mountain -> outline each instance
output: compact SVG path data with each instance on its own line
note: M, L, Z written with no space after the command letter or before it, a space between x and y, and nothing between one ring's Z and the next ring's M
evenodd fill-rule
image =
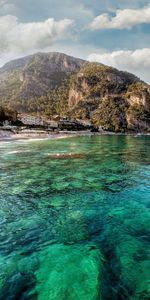
M8 106L20 112L27 112L46 115L52 119L56 114L61 117L66 116L84 121L89 121L97 128L119 132L125 132L130 130L135 131L150 131L150 86L132 74L120 71L111 67L96 63L90 63L80 59L68 56L64 54L52 52L54 53L39 53L23 58L15 60L4 65L0 70L0 105Z
M132 74L120 71L114 68L94 63L86 63L81 68L77 75L75 76L69 92L69 112L71 117L82 119L90 119L93 125L106 130L124 132L129 130L144 131L148 131L150 128L150 86Z
M21 110L26 110L29 105L29 100L33 98L38 98L45 95L49 92L61 86L65 79L66 79L72 74L79 71L81 66L85 61L71 57L64 54L52 52L53 53L39 53L20 59L15 60L4 65L0 70L0 96L1 102L11 105L15 106L16 109Z

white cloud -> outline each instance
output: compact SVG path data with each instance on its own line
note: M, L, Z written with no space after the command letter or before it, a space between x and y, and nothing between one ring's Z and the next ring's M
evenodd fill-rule
M57 1L58 3L56 6L52 8L50 6L49 11L55 15L68 16L70 17L68 18L72 18L76 20L81 24L83 24L86 22L90 22L94 17L94 16L93 12L82 3L81 2L79 3L75 1L69 1L66 6L64 3L59 3L61 1Z
M126 51L124 50L109 52L102 53L98 54L96 53L92 53L88 56L88 60L91 61L98 62L111 66L127 71L134 73L138 76L142 78L144 80L150 83L150 75L149 71L150 67L150 48L146 48L142 49L138 49L133 51L129 50Z
M107 29L130 29L135 26L139 24L150 23L150 3L149 5L144 7L140 9L128 9L116 10L115 14L116 15L111 17L108 13L102 14L94 18L94 19L89 26L91 28L89 29L95 30L100 29L98 30Z
M17 8L14 3L10 2L7 0L0 0L0 15L13 14L15 14L17 12Z
M42 22L33 22L23 23L18 21L17 17L11 15L7 15L0 17L0 52L5 54L9 52L21 53L25 53L27 51L33 51L39 49L43 49L43 48L51 45L55 41L65 38L69 36L70 28L73 24L73 20L68 19L64 19L59 21L55 21L52 17Z

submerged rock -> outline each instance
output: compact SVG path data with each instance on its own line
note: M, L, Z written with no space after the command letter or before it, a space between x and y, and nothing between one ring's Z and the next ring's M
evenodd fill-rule
M52 300L74 300L78 299L83 300L94 300L101 299L101 288L99 280L100 280L102 267L101 259L102 255L97 247L92 245L91 247L84 245L79 245L75 246L71 245L64 245L61 244L57 245L53 245L49 247L45 250L41 252L39 257L40 263L40 269L36 272L37 284L38 300L45 300L43 299Z
M121 243L117 246L117 255L119 259L120 267L120 279L122 283L130 293L130 297L127 298L130 300L146 300L150 299L150 285L149 274L150 276L149 267L149 258L144 255L148 252L148 248L146 252L146 245L145 246L145 251L144 251L142 243L138 241L134 238L129 237L129 240L125 241Z
M85 153L57 153L55 154L48 154L49 159L50 158L57 159L69 159L67 158L71 159L70 158L74 159L83 158L85 157Z
M19 300L36 299L36 294L33 290L31 291L35 284L35 278L33 274L31 273L26 273L16 272L16 273L9 277L0 291L0 299L15 300Z

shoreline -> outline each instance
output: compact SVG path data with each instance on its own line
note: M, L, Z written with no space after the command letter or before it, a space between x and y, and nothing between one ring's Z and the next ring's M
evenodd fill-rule
M121 136L119 135L128 136L133 136L137 137L144 136L150 136L150 133L119 133L107 131L100 132L82 131L60 131L57 133L47 133L43 131L31 132L26 133L22 132L16 133L12 133L12 131L6 131L0 130L0 142L7 141L26 140L31 140L29 139L35 140L58 139L70 137L87 136L95 136L108 135L112 135Z
M23 133L13 134L13 133L6 135L2 135L0 131L0 142L4 141L8 141L25 140L31 140L29 139L36 140L47 140L58 139L81 136L102 135L99 133L94 133L86 131L76 131L72 132L68 131L61 132L57 133L37 133Z

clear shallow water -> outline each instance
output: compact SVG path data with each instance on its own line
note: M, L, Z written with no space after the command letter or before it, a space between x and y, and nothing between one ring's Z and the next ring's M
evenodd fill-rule
M42 300L120 300L124 299L133 300L150 300L150 137L110 136L80 137L57 140L0 142L0 162L1 172L0 187L1 191L0 196L0 299L15 300L37 299ZM64 154L63 159L53 158L47 154ZM81 154L67 159L66 153Z

